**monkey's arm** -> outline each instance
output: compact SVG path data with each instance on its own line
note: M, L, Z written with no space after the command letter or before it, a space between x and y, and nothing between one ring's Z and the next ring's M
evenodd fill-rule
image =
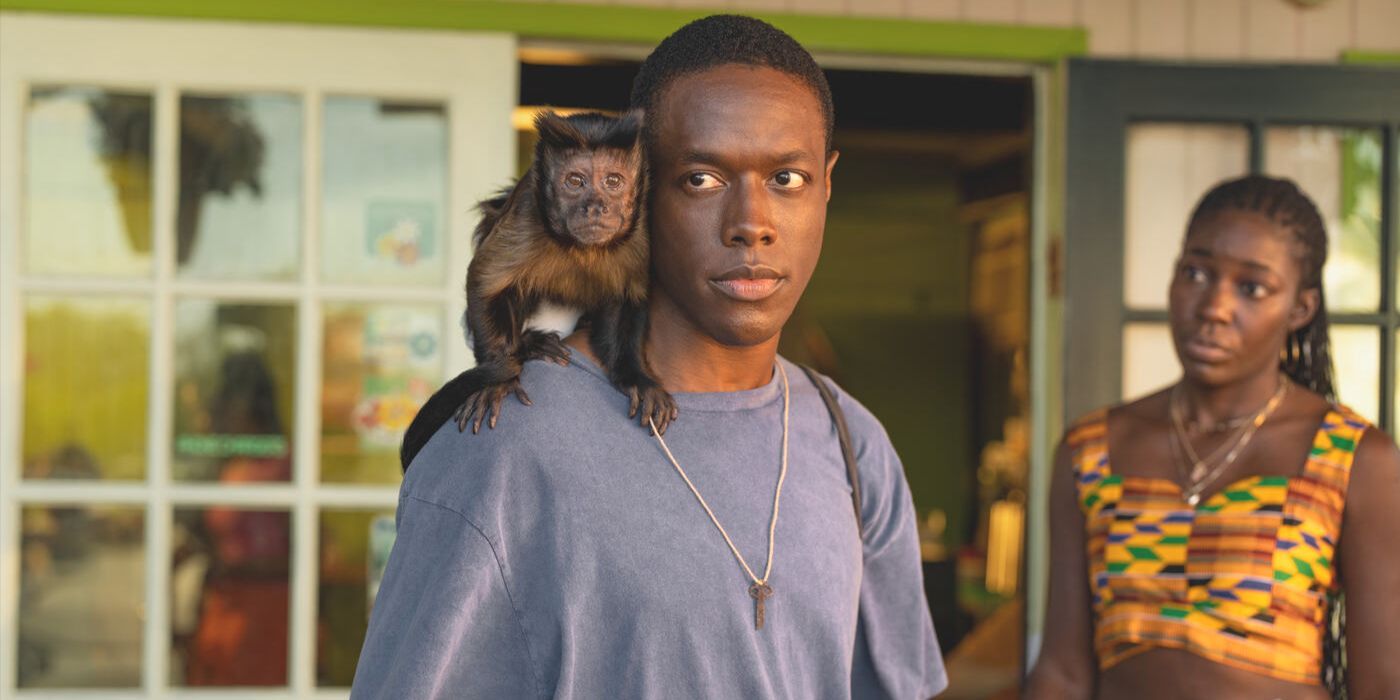
M678 408L673 399L657 381L643 353L648 321L646 302L628 299L605 307L591 316L589 338L590 344L616 386L627 394L630 400L629 417L637 417L644 428L653 422L658 432L664 434L670 423L678 417Z
M524 362L537 357L567 364L568 354L556 334L524 330L524 324L539 302L538 285L531 281L540 271L540 256L551 246L530 209L533 198L519 190L528 186L523 184L512 196L512 203L494 225L475 254L468 270L466 320L482 386L465 399L457 415L459 430L470 423L476 433L489 415L489 426L494 427L498 419L502 401L511 393L524 405L532 403L518 380Z

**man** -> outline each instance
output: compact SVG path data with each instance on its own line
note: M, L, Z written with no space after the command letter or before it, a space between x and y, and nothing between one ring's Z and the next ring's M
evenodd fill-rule
M858 528L836 429L817 389L797 367L775 356L780 334L818 262L836 152L831 149L832 109L828 83L809 54L779 30L749 17L717 16L691 23L664 41L645 62L632 90L634 106L646 108L652 173L653 278L646 352L658 378L677 400L681 415L662 439L627 418L628 399L612 387L581 336L570 337L571 364L528 363L522 376L534 405L507 405L499 427L474 436L446 425L419 453L403 484L398 512L399 533L372 617L352 695L357 698L931 697L947 685L923 590L914 512L901 465L878 421L850 397L838 392L859 461L863 531Z

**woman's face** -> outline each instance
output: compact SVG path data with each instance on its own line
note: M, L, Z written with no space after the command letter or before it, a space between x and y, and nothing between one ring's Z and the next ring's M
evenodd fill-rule
M1276 367L1289 333L1306 325L1317 311L1321 298L1317 289L1302 290L1301 252L1292 232L1259 213L1240 210L1226 210L1208 215L1195 223L1187 233L1170 287L1169 304L1173 341L1186 378L1209 386L1222 386L1255 376Z

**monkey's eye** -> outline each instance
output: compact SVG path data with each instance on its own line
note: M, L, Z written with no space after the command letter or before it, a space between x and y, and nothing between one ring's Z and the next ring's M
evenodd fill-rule
M800 172L792 170L783 170L775 174L773 178L773 182L783 189L798 189L807 184L807 176Z
M624 183L624 178L619 174L613 173L606 176L604 180L604 184L607 189L615 190L621 187Z
M724 184L714 174L703 172L694 172L686 176L686 183L689 188L700 190L708 190L720 187Z
M568 187L576 189L583 187L586 182L584 177L577 173L569 173L565 179L565 183Z

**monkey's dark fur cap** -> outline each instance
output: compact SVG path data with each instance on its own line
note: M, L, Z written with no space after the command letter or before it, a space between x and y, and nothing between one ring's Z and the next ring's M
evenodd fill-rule
M632 85L631 106L650 112L669 84L679 77L716 67L733 64L768 67L789 75L808 86L817 98L822 111L828 150L834 125L834 108L827 78L809 52L789 35L770 24L751 17L721 14L696 20L682 27L662 41L644 62Z

